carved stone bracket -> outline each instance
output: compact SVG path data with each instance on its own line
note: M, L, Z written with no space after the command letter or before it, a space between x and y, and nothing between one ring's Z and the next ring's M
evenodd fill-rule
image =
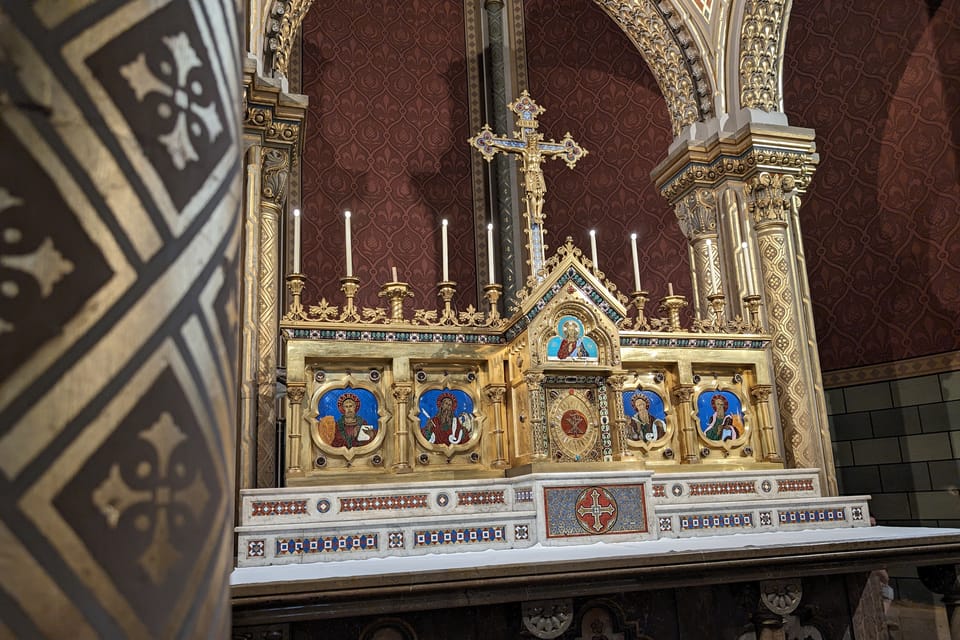
M571 625L573 621L573 606L572 599L549 600L525 602L521 603L521 610L523 625L534 637L544 640L549 640L561 636Z

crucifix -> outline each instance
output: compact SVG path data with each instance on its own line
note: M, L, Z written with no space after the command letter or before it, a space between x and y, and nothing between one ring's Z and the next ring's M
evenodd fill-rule
M524 90L519 98L507 106L516 115L519 131L515 131L512 137L496 136L488 125L484 125L479 134L469 139L469 144L479 150L485 160L490 161L498 151L504 153L514 153L520 155L526 206L526 218L531 272L539 281L542 277L541 271L545 261L543 210L546 188L542 167L543 161L553 158L562 158L569 168L574 168L578 160L589 153L573 140L568 131L559 143L553 140L544 141L543 136L537 129L539 125L536 117L546 111L537 104Z

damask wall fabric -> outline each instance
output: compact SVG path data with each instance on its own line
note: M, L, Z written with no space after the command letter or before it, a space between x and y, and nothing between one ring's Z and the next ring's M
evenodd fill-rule
M589 229L597 229L598 260L601 270L625 292L633 290L630 233L637 232L642 285L655 301L666 294L668 281L673 283L676 293L689 296L691 288L686 242L669 205L652 184L649 173L665 155L673 135L666 105L654 78L640 54L614 22L594 3L575 0L526 0L524 21L530 93L548 111L540 117L541 129L557 140L568 130L590 152L572 172L556 161L545 166L547 183L546 226L549 232L547 240L551 253L570 235L589 257Z
M304 20L302 90L311 100L302 168L303 242L303 272L309 277L303 299L313 305L323 296L329 301L342 301L338 279L345 274L343 210L352 210L354 274L362 280L357 306L382 306L376 295L381 284L391 280L391 267L397 267L399 279L412 284L415 296L409 306L432 309L439 307L436 284L441 278L441 219L449 218L450 278L457 282L457 306L477 305L476 269L470 162L465 42L463 3L417 0L401 3L348 0L316 3Z
M238 8L229 2L105 1L4 3L0 11L0 194L0 350L4 355L0 412L0 637L224 637L230 625L228 581L232 563L233 461L236 400L239 161L239 55Z
M820 0L793 4L787 41L784 98L790 123L815 128L821 162L800 212L822 365L825 371L872 364L960 349L960 118L960 3L906 0L878 3L852 3L841 0Z

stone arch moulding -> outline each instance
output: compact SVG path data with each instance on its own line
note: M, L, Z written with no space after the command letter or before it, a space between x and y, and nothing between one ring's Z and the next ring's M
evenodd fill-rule
M729 89L727 93L731 102L735 100L739 103L731 106L733 112L743 107L768 112L783 112L782 96L783 60L789 15L792 5L792 0L741 0L734 5L730 26L732 35L729 39L728 74Z
M271 0L269 4L269 10L265 16L264 49L264 69L274 76L288 77L290 58L293 44L300 29L303 19L315 0Z
M714 115L712 78L702 63L703 58L694 39L669 0L594 0L621 28L638 49L653 73L668 106L674 137L679 136L683 129L693 123L706 120Z

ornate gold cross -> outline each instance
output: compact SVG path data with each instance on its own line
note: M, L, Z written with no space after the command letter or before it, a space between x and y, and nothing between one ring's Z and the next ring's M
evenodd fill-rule
M538 277L544 261L543 228L543 207L546 189L542 168L543 161L552 158L562 158L569 168L574 168L578 160L589 153L573 140L568 131L559 143L553 140L543 141L543 134L538 131L537 116L545 112L524 90L518 99L506 106L516 115L519 131L515 131L512 138L495 136L487 124L477 135L469 139L469 144L479 150L488 163L497 152L518 154L522 162L520 169L522 173L526 204L526 212L529 240L528 248L531 258L530 262L533 275Z

